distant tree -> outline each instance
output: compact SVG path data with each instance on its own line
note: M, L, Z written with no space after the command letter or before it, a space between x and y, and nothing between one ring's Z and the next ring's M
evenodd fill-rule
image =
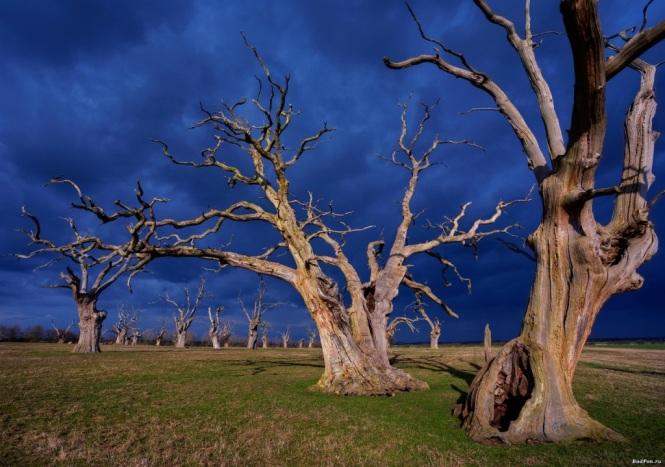
M211 343L214 349L221 349L220 338L220 334L222 333L222 329L220 326L220 315L223 309L223 306L217 306L213 314L212 308L210 305L208 308L208 315L210 323L208 334Z
M416 318L410 318L406 316L399 316L392 319L389 323L386 329L386 334L388 341L389 345L394 344L394 336L397 330L400 325L405 325L409 328L411 332L417 332L417 328L414 324L420 319Z
M308 334L308 343L307 347L309 348L313 348L318 334L317 334L316 330L310 329L307 334Z
M264 328L261 336L262 348L265 349L269 348L269 339L268 332L266 328Z
M265 302L265 297L266 287L264 277L260 276L258 289L252 309L248 310L241 297L238 298L241 308L247 319L248 323L248 335L247 348L252 350L256 349L259 330L264 325L263 316L265 312L280 305L279 303L269 303Z
M19 340L21 333L20 326L16 325L0 325L0 341L10 341L10 342Z
M76 324L74 320L65 328L61 328L57 327L54 320L51 320L51 325L55 333L56 338L58 344L64 344L70 336L70 331L72 327Z
M304 343L305 339L304 338L300 338L302 339L299 339L298 344L298 348L300 348L300 349L304 348Z
M141 331L137 328L135 328L131 330L130 337L130 342L132 346L133 346L137 345L139 340L142 336Z
M290 335L289 330L287 327L286 331L281 334L282 347L284 348L288 348L288 344L290 339Z
M427 312L425 304L423 301L420 293L415 293L415 301L413 305L414 308L421 317L428 325L430 329L430 348L434 349L438 349L438 344L441 333L441 324L439 320L435 318L434 320L431 319Z
M232 328L230 324L228 323L223 323L219 337L220 341L224 347L230 347L232 334Z
M112 326L112 331L115 335L115 344L120 345L128 345L130 342L130 332L138 320L139 316L137 310L127 310L124 305L119 309L117 321Z
M536 52L539 42L531 27L530 0L525 1L523 33L512 20L494 11L487 0L473 0L487 20L502 29L520 61L533 92L545 136L539 139L522 112L523 99L515 102L489 74L470 63L463 54L428 36L409 6L422 38L435 47L435 51L398 61L383 59L388 68L401 69L429 63L444 73L468 82L489 96L518 139L535 178L542 203L542 222L527 240L536 260L536 272L520 335L504 345L495 357L479 372L470 387L462 415L466 432L476 441L516 443L621 438L615 432L596 421L577 403L573 391L573 379L582 351L602 306L615 294L639 289L645 280L637 270L657 252L658 242L649 214L659 195L649 200L647 194L653 180L654 145L659 135L652 127L656 108L654 87L657 67L640 58L641 54L665 38L665 20L649 28L647 13L652 0L646 1L641 25L604 37L599 17L597 0L561 0L559 5L572 55L574 85L568 132L563 132L550 86L537 61ZM625 78L640 82L624 121L624 160L616 166L617 183L607 187L597 187L597 170L602 159L610 160L604 148L608 120L606 112L608 82L628 68L637 73ZM602 224L594 215L593 201L601 197L613 197L614 206L610 221Z
M165 323L163 323L156 335L155 340L155 345L157 346L161 346L163 341L165 338L167 334Z
M161 297L165 302L170 304L177 310L173 317L175 325L175 348L184 348L186 345L187 333L194 319L199 305L205 294L205 280L201 278L196 296L193 303L190 297L190 292L188 288L184 288L185 302L181 304L174 300L167 293Z
M44 328L41 324L37 324L29 327L24 330L23 335L24 339L29 342L37 342L41 341L45 339L45 332Z
M124 275L128 273L128 286L132 277L143 269L150 258L135 253L136 248L152 232L144 230L155 204L164 200L155 198L150 201L144 200L141 185L137 183L136 196L141 206L134 208L120 201L115 202L121 210L110 214L95 204L89 196L83 194L78 185L72 181L64 178L53 178L50 184L66 184L73 188L77 194L79 201L71 204L73 208L93 213L103 224L112 223L121 219L133 219L126 227L128 238L125 243L115 244L103 241L100 237L80 232L73 218L66 219L74 238L71 242L60 244L42 237L42 229L37 217L22 208L22 215L31 220L34 225L34 230L23 230L34 249L28 254L15 254L19 259L29 259L39 256L50 256L49 261L38 268L43 268L63 259L69 263L59 275L64 282L50 286L70 289L76 305L79 319L79 338L73 352L99 352L102 324L107 315L106 311L97 309L97 303L101 294L110 286ZM76 273L72 267L79 269Z

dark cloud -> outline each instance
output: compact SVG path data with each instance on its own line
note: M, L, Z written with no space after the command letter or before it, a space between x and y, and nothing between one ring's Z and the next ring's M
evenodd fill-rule
M135 181L141 178L148 193L173 199L163 211L180 217L256 194L244 186L229 190L222 175L168 165L150 139L165 139L180 158L196 157L212 141L208 130L188 128L200 117L199 102L212 109L257 91L253 75L261 72L239 36L242 30L261 51L276 75L292 75L292 102L302 113L293 126L293 141L317 130L324 121L338 130L291 171L293 193L302 199L308 191L344 210L354 210L350 223L378 227L348 240L347 252L361 271L365 271L364 245L384 233L388 237L397 220L405 175L378 157L393 150L399 126L399 102L432 102L441 100L426 137L469 138L485 146L485 153L462 147L446 147L437 155L438 167L424 176L415 203L432 222L456 212L460 203L473 200L473 216L489 213L497 200L524 196L533 182L517 141L499 114L490 112L459 115L470 107L491 105L488 98L465 83L423 66L396 73L382 66L382 56L403 57L432 50L420 38L401 1L260 1L254 2L84 2L5 2L0 5L0 103L0 183L3 187L0 210L4 223L0 235L0 321L42 323L49 315L65 321L73 314L67 293L41 288L57 276L57 270L31 272L36 263L17 262L9 253L25 250L25 240L13 230L24 222L17 213L23 203L39 214L49 235L64 237L63 221L72 194L64 187L42 187L52 175L70 176L102 202L131 198ZM490 238L482 242L477 260L467 248L445 250L474 282L472 295L460 283L443 289L439 268L425 257L413 261L421 277L437 288L461 314L461 320L444 319L444 339L455 341L481 338L483 323L490 322L499 340L518 333L534 266ZM422 0L412 4L429 32L465 54L478 68L492 74L524 112L541 139L543 134L529 84L501 29L487 23L473 5L449 1L436 4ZM256 275L241 271L205 272L203 261L163 260L152 265L151 272L137 279L133 296L119 282L104 295L102 306L113 313L122 302L143 308L142 324L153 327L171 312L156 300L165 290L175 295L186 286L194 287L201 273L207 276L215 297L209 301L223 304L238 333L244 333L243 320L235 299L240 291L250 296L256 288ZM642 269L647 280L641 291L612 299L600 316L594 336L643 336L660 334L665 317L658 314L665 256L660 254ZM610 129L599 179L602 184L616 181L623 148L621 121L638 83L629 69L610 82L608 106ZM537 51L543 71L552 85L562 125L568 124L572 87L571 60L565 36L546 36ZM275 329L292 324L295 333L303 333L309 322L296 293L271 279L270 295L291 305L270 315ZM600 3L605 29L612 32L641 22L641 4L610 0ZM269 230L240 225L227 229L217 242L232 240L239 251L256 252L275 237ZM555 1L534 7L534 31L563 30ZM525 235L536 226L541 206L536 201L510 211L505 221L522 223ZM500 2L503 12L521 23L522 1ZM654 172L664 172L663 151L658 145ZM651 6L652 21L665 16L664 5ZM663 58L665 48L660 45L648 53L655 62ZM401 310L412 300L405 292L398 297L396 309ZM658 229L665 218L660 206L654 214ZM599 215L607 215L611 206L598 204ZM424 329L418 336L400 335L403 339L425 339ZM663 112L656 117L655 127L663 129ZM206 322L202 316L195 329L202 333ZM414 240L427 234L415 231Z

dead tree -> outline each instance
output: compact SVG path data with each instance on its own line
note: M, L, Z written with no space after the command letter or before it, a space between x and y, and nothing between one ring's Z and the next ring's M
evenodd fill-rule
M142 333L136 328L135 328L131 331L130 338L130 342L132 346L136 346L138 344L138 340L142 337Z
M226 348L230 347L232 332L232 328L230 324L228 323L223 323L219 337L220 341L225 348Z
M185 302L179 303L166 294L162 298L166 303L170 304L177 310L173 317L175 328L175 348L185 348L186 344L187 333L194 319L199 305L205 294L205 281L202 277L195 299L191 300L189 288L184 289Z
M269 348L269 338L266 330L264 332L261 337L262 344L262 348L265 349Z
M71 242L60 244L42 237L41 227L37 217L22 208L22 215L30 219L34 225L34 230L23 230L35 248L29 253L15 255L21 259L29 259L38 256L50 256L50 260L39 268L46 267L62 259L69 263L60 275L63 282L49 287L70 289L76 305L79 321L79 338L73 352L99 352L102 324L107 315L106 311L96 308L101 294L110 286L124 275L128 273L128 287L132 277L143 269L149 258L136 253L137 246L153 233L145 228L155 204L164 200L157 198L147 201L143 198L142 187L137 183L136 196L139 201L139 207L135 208L120 201L115 201L121 210L110 214L95 204L89 196L83 194L78 185L69 179L55 178L48 183L53 184L65 184L73 188L80 200L71 204L74 209L92 212L104 225L123 219L128 219L125 229L129 236L128 240L123 244L115 244L103 241L101 237L80 232L73 218L65 219L74 237Z
M208 315L210 323L209 331L208 332L209 338L214 349L221 349L220 339L220 335L222 330L220 326L220 315L223 309L222 305L215 308L214 317L213 314L212 308L210 305L208 308Z
M71 328L75 325L75 322L73 321L64 329L56 327L54 320L51 320L51 324L56 334L57 343L61 344L65 343L67 338L69 337Z
M160 329L157 334L155 338L155 345L157 346L161 346L162 342L165 337L167 333L166 327L166 323L162 322Z
M617 439L618 435L591 418L575 400L572 384L577 363L598 314L605 302L615 294L640 288L644 281L637 269L657 252L657 238L648 214L654 202L647 199L647 192L654 179L652 171L655 142L658 136L652 125L656 107L654 88L656 68L638 57L665 37L665 21L647 28L647 6L641 27L629 29L608 37L603 36L595 0L562 0L560 8L572 54L575 85L569 130L565 139L550 88L536 60L536 41L531 29L530 0L525 1L525 23L523 32L509 19L494 11L487 0L473 0L486 19L505 31L508 43L515 51L529 80L545 131L546 147L542 146L522 112L496 81L470 63L462 54L427 36L410 7L422 38L435 46L435 53L416 56L402 61L384 60L388 67L398 70L429 62L445 73L464 80L489 95L521 143L529 168L533 171L542 203L542 221L528 239L536 260L536 273L520 335L507 343L479 373L472 384L462 414L465 430L475 440L492 442L563 441L575 439ZM624 120L625 145L622 167L616 169L617 185L606 187L596 187L596 172L605 152L603 147L607 128L606 103L607 82L628 68L640 85ZM592 203L598 197L614 197L614 208L610 221L604 224L596 221Z
M256 297L252 309L248 310L241 298L238 298L241 308L247 319L248 323L248 335L247 348L252 350L256 349L259 330L264 325L263 316L266 311L279 305L278 303L265 303L265 294L266 288L264 279L261 275L259 282L259 285Z
M411 332L417 332L417 328L414 324L420 319L416 318L410 318L406 316L399 316L392 319L392 320L388 325L386 329L386 335L389 345L394 345L394 336L397 330L400 325L406 325Z
M290 339L290 335L288 327L287 330L281 334L282 347L284 348L288 348L288 344Z
M302 339L299 339L298 344L298 348L300 348L300 349L304 348L304 343L305 339L304 338L300 338Z
M309 348L313 348L318 334L317 334L316 330L311 329L309 330L308 331L308 343L307 347Z
M484 330L484 339L483 343L484 355L484 359L486 363L490 361L492 357L492 340L490 327L488 323L487 323Z
M441 333L441 322L437 319L432 320L428 314L420 293L415 293L415 301L413 305L414 309L428 325L430 329L430 348L434 349L438 349L439 345L439 340Z
M138 320L138 313L133 310L128 310L123 307L122 306L118 312L118 319L112 326L112 331L115 335L115 344L120 345L128 345L130 338L130 332L135 324Z
M282 280L296 288L318 329L325 363L324 372L316 387L323 391L339 394L385 394L427 388L427 384L390 365L386 329L393 302L401 285L421 292L453 316L458 316L428 285L417 281L407 269L407 261L414 255L432 253L440 246L451 243L475 244L486 236L508 231L511 227L497 228L488 227L500 218L510 202L500 202L489 216L467 223L468 202L448 221L439 224L429 240L411 244L407 242L408 233L416 218L410 207L420 175L432 166L431 157L438 148L448 144L472 144L466 141L436 139L422 153L416 154L415 146L431 113L431 107L424 106L423 116L414 135L407 137L406 106L403 110L398 148L390 159L395 165L408 172L409 180L401 202L402 219L397 228L385 264L379 266L379 253L387 245L381 240L372 242L367 249L371 275L365 282L344 252L346 235L369 228L353 228L344 221L344 214L335 211L332 206L321 208L311 193L306 200L295 200L290 192L289 171L326 135L333 130L326 125L291 148L285 147L285 134L297 112L288 102L289 77L276 81L255 48L249 46L263 69L267 91L260 87L256 98L250 101L242 100L215 113L204 110L204 118L195 126L211 128L215 133L212 146L204 150L200 161L180 160L173 155L166 144L160 142L165 157L175 164L226 173L230 186L245 184L259 191L259 202L240 201L224 209L212 208L190 219L157 219L154 224L156 232L151 241L142 243L139 252L155 257L195 257L216 261L223 266L239 267ZM260 223L272 227L282 240L254 255L242 254L224 247L198 246L197 241L218 233L227 222ZM231 165L222 155L227 146L240 147L247 156L249 169ZM243 110L248 101L255 108L247 113L261 116L260 121L249 122ZM341 285L326 271L329 267L337 269L345 283ZM443 267L455 272L454 265L440 256L435 256ZM282 249L290 256L279 262L272 254ZM343 298L341 290L348 292L348 304Z

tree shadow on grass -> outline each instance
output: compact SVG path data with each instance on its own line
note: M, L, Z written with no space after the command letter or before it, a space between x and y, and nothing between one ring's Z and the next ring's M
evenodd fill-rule
M476 371L471 371L459 368L440 361L435 356L415 357L417 358L403 357L397 354L391 359L391 364L399 363L421 369L437 372L444 372L463 380L470 385L476 375L477 370L481 370L481 366L476 363L466 360L461 361L468 365ZM451 388L458 393L456 404L452 411L453 415L458 416L461 408L465 402L468 396L468 392L464 390L455 384L450 384Z
M282 360L274 360L240 360L229 362L226 364L247 367L250 369L250 375L254 376L272 369L282 367L301 367L320 368L324 368L323 364L304 361Z
M477 373L456 367L440 361L434 356L414 357L404 357L398 354L391 358L391 364L398 363L435 372L443 372L448 373L453 376L462 379L469 385ZM476 370L480 370L480 366L472 362L464 361L466 363Z

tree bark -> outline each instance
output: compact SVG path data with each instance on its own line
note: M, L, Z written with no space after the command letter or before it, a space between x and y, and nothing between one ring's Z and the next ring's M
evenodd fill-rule
M176 333L175 347L178 348L185 348L186 346L186 331L184 332L180 332Z
M376 351L372 338L368 333L369 326L366 317L352 311L347 314L336 287L333 282L321 277L316 288L303 287L299 290L317 326L325 365L324 372L314 388L323 392L341 395L389 395L402 391L411 391L429 389L427 384L412 377L408 373L393 367Z
M115 343L117 345L125 345L127 342L127 335L126 337L127 331L128 330L124 329L119 330L119 331L116 336Z
M250 324L248 331L248 335L247 348L253 350L255 350L257 345L258 336L257 327L255 327Z
M430 348L434 349L438 349L439 347L439 339L441 332L439 329L433 329L430 334Z
M221 349L219 338L216 332L211 334L210 333L210 338L212 345L214 349Z
M106 316L106 312L101 310L96 310L96 298L90 297L77 297L77 306L79 318L79 339L72 352L81 353L96 353L100 352L100 345L102 324Z
M602 439L619 440L621 436L592 419L576 402L572 389L572 382L577 363L601 307L613 294L639 288L643 280L635 270L657 250L657 239L650 223L637 217L630 222L630 234L626 236L627 226L604 228L593 223L593 230L588 229L586 206L577 211L566 201L566 170L549 177L544 181L542 191L544 211L542 224L530 237L537 259L536 274L520 336L506 344L495 358L491 359L474 379L462 413L465 431L475 440L513 443L533 441L564 441L578 439ZM615 206L621 208L620 198Z
M269 348L269 341L267 337L268 336L263 336L262 339L262 347L265 349Z
M484 339L483 343L484 353L484 358L485 362L489 362L492 357L492 348L491 350L492 343L491 332L489 324L486 324L484 331Z

